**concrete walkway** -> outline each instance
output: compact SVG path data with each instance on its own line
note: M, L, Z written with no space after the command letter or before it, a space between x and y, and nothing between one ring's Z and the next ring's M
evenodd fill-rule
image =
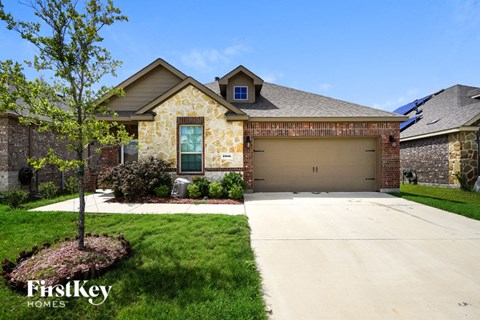
M137 214L172 214L176 213L195 214L200 214L205 213L234 215L245 214L244 205L199 204L163 204L117 203L111 202L107 203L106 201L113 198L112 193L103 193L99 192L85 197L86 203L85 211L89 213L104 213ZM30 211L57 211L78 212L79 206L78 198L73 199L33 209Z
M430 207L385 194L376 193L262 194L246 194L245 208L252 231L251 240L262 277L266 302L274 320L309 319L439 319L480 319L480 222Z

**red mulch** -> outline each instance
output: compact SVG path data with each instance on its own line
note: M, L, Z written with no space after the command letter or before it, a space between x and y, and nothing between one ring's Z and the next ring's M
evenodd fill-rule
M67 279L72 278L75 273L88 271L93 267L97 270L108 268L121 258L128 256L128 250L122 245L122 241L116 238L110 237L101 236L97 237L85 237L85 242L86 250L80 251L77 247L77 240L66 241L57 244L47 249L43 249L36 254L25 260L19 263L9 275L13 283L25 283L29 280L45 280L45 286L56 285L62 279Z
M243 204L244 202L243 200L225 199L202 199L180 198L161 198L153 196L148 196L137 200L135 203L159 203L182 204L231 204L235 205L239 204ZM117 198L112 198L106 202L123 203L128 203L124 197L119 197Z

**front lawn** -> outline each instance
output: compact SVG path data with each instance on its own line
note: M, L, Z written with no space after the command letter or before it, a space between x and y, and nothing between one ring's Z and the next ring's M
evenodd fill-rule
M441 209L468 217L473 219L480 220L480 192L468 192L460 189L456 189L408 184L402 184L399 193L392 193L393 195Z
M113 286L108 298L101 306L92 306L85 298L53 298L59 301L67 301L65 308L40 308L28 306L28 302L44 300L37 296L30 298L13 291L4 284L0 284L0 319L195 319L266 319L260 286L260 278L255 266L253 254L250 246L249 229L246 216L206 215L136 215L86 214L86 232L117 235L123 233L132 245L132 256L98 279L89 281L88 285ZM54 239L75 236L77 214L50 212L28 212L24 210L12 210L0 205L0 258L14 261L19 252Z

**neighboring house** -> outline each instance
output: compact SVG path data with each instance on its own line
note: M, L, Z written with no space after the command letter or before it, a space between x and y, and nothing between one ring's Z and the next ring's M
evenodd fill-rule
M476 135L480 128L480 88L461 85L456 85L449 88L415 101L394 111L399 114L407 115L409 120L401 124L401 166L403 170L416 170L419 183L449 186L458 186L459 182L455 175L462 172L467 176L469 183L474 183L478 176L478 166L479 162L478 145Z
M60 187L62 183L64 176L56 166L49 165L39 170L34 172L30 183L22 184L19 179L19 173L22 168L28 167L27 159L47 156L48 150L52 147L57 153L67 154L65 144L60 141L51 133L40 133L35 130L34 126L27 126L21 125L18 121L18 116L8 113L0 113L0 192L7 190L13 190L22 188L29 191L37 191L39 183L53 181Z
M248 189L254 191L386 191L399 188L400 179L399 136L399 124L407 117L347 102L268 83L243 66L239 66L221 78L205 85L186 75L161 59L158 59L119 85L126 92L124 97L109 97L107 105L118 113L118 117L104 119L124 122L138 139L140 149L126 147L107 150L102 153L103 159L91 166L92 184L101 167L118 163L124 160L146 159L153 156L170 162L172 176L204 176L211 180L218 180L227 172L242 172Z

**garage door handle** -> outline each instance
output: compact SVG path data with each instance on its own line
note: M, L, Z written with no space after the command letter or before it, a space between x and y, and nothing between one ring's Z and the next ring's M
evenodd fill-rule
M316 173L318 173L318 167L316 167Z
M312 172L315 173L315 167L312 167Z

